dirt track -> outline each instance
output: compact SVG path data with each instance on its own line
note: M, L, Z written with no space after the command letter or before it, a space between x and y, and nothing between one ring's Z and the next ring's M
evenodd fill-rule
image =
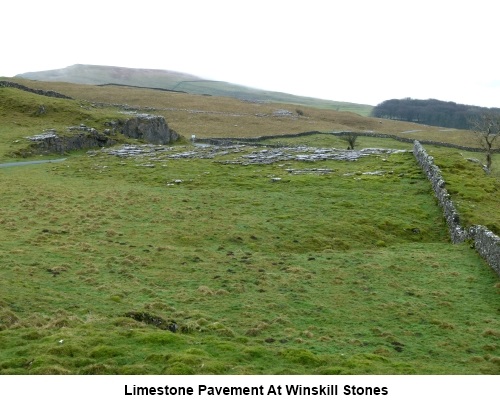
M61 162L66 160L66 158L62 158L60 159L39 160L35 161L26 161L18 162L2 163L0 164L0 168L13 167L18 166L22 166L34 164L51 163L56 163Z

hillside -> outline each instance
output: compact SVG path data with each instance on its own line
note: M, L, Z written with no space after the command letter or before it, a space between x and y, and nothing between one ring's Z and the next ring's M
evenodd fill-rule
M120 67L77 64L65 68L45 71L22 73L15 77L41 81L54 81L84 84L104 85L113 84L169 90L194 94L230 97L255 102L274 102L296 104L320 108L354 112L366 116L371 113L372 106L345 102L325 100L299 96L283 93L257 89L221 81L214 81L183 73L165 70L124 68Z
M124 114L119 114L116 107L101 107L97 108L90 103L78 100L48 96L10 87L2 87L4 82L0 82L0 162L17 159L21 156L31 156L31 144L26 137L38 135L48 131L55 131L59 134L67 134L69 128L82 125L92 128L97 128L102 131L105 127L106 122L122 118Z
M104 84L111 83L144 87L156 87L166 89L171 89L184 81L198 81L203 79L197 76L166 70L144 69L121 68L119 67L77 64L76 64L65 68L43 71L22 73L16 76L17 77L41 81L56 81L85 84Z
M106 109L113 114L121 114L125 110L153 113L164 116L171 127L180 134L189 137L194 133L198 138L217 137L255 137L269 135L291 134L312 131L351 131L371 133L381 133L422 140L432 140L466 146L477 146L476 141L469 131L461 130L452 130L413 123L368 117L350 112L281 103L258 103L239 100L230 97L206 96L150 89L111 85L106 86L75 84L64 82L43 82L16 78L11 80L31 88L58 92L76 99L67 102L86 114L90 112L101 112ZM38 131L52 127L51 119L52 115L47 114L42 121L26 113L26 122L20 125L18 120L7 120L3 123L11 128L8 132L9 137L32 135L34 131ZM28 93L16 90L19 99L29 98L24 103L30 104L32 112L47 100L54 100L40 96L34 98ZM8 117L12 115L7 104L3 116ZM83 104L76 100L86 100Z
M376 148L352 161L333 157L346 144L338 137L326 133L306 137L268 140L281 145L242 145L214 146L184 142L164 146L136 143L67 154L66 159L44 164L0 167L0 334L0 375L15 374L217 374L289 374L500 374L498 302L500 285L496 274L467 243L452 245L429 183L404 142L364 136L359 148ZM19 84L72 97L56 98L16 88L0 86L0 160L7 160L27 145L26 137L50 128L63 132L70 126L87 126L103 131L109 121L129 116L132 111L164 115L171 127L183 135L240 137L322 130L374 131L401 136L468 143L467 132L366 117L349 112L273 103L252 103L225 97L213 97L140 88L33 81L17 78ZM480 155L433 146L432 152L465 221L500 227L497 205L500 188L497 175L487 177L477 164L464 159ZM254 159L274 157L278 159L258 162Z

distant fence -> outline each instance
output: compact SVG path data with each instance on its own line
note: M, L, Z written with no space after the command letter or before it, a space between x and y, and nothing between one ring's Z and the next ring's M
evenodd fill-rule
M431 183L433 189L439 204L443 210L443 214L449 229L450 237L453 243L460 243L468 239L473 240L475 249L497 273L500 277L500 237L495 234L487 228L480 225L476 225L466 229L461 226L459 215L449 194L446 189L446 183L441 174L439 167L435 165L433 157L427 154L426 150L422 146L419 141L415 141L413 151L415 158Z

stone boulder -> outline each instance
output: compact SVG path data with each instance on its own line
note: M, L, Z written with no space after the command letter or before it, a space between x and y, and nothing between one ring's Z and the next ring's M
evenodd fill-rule
M179 135L174 131L169 128L167 123L163 117L146 114L140 114L126 121L123 127L122 131L124 135L131 138L143 140L148 143L162 145L171 143L179 139Z

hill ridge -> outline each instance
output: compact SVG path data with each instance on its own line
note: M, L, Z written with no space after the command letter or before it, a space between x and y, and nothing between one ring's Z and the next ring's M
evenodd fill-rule
M21 73L14 77L42 81L56 81L83 84L103 85L112 83L114 84L159 89L180 91L191 94L207 95L229 97L252 102L274 102L292 104L342 111L350 111L366 116L370 115L373 106L340 101L336 101L296 95L280 92L249 87L224 81L212 80L185 73L168 70L116 67L118 66L92 65L77 64L60 69Z

